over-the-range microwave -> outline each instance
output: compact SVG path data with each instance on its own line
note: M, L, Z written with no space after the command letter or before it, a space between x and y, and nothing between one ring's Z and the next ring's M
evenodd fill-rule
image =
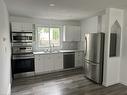
M12 43L32 43L32 32L28 33L24 32L25 33L21 32L19 33L17 32L13 32L12 35Z

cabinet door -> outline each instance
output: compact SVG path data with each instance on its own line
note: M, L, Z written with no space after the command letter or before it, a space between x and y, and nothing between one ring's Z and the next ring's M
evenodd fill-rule
M43 55L35 55L35 73L40 73L45 71L44 62L45 64L44 60L45 62L44 57L41 56Z
M47 62L47 56L45 55L40 55L40 66L42 70L39 71L44 72L48 71L47 68L46 64Z
M35 57L36 61L35 60L36 64L36 73L43 73L49 71L49 60L46 60L50 57L47 55L36 55L38 58Z
M58 69L63 69L63 53L59 53L58 56L59 60L58 61Z
M35 65L35 73L39 72L38 71L39 63L39 55L34 55L35 61L34 59L35 63L34 61Z
M51 55L49 54L43 54L45 55L40 55L40 67L43 69L39 71L43 72L49 72L53 70L53 65L51 59Z
M80 41L80 26L64 26L63 39L63 41Z
M52 54L52 58L53 68L54 66L53 70L58 70L63 69L63 54L62 53L58 53L56 54Z
M63 54L61 53L57 54L56 54L54 59L56 60L54 64L55 64L54 69L57 70L63 69Z
M75 52L75 67L79 67L83 66L83 52Z
M33 32L33 24L29 23L22 23L22 30L25 32Z
M52 55L50 54L46 54L45 57L45 71L48 72L46 71L50 72L54 70L54 67L52 59Z
M80 51L80 66L83 66L84 64L85 56L84 51Z
M74 26L73 27L72 26L73 30L72 34L73 33L72 35L75 35L73 37L73 41L80 41L80 37L81 33L80 35L81 31L80 33L80 27L78 26Z
M75 67L79 67L79 53L77 52L75 52Z
M11 22L11 27L13 32L33 32L33 24L31 23L21 23L15 22Z
M21 32L22 30L22 24L20 23L15 22L11 22L11 26L12 32Z
M44 54L40 55L35 55L35 72L37 73L41 73L50 72L55 70L59 70L63 69L63 54L61 53L57 53L59 54L46 54L42 55Z

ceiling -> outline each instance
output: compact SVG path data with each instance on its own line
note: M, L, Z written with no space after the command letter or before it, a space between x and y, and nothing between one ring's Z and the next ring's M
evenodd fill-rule
M89 16L90 15L96 12L104 9L109 7L120 8L127 8L127 0L5 0L5 2L8 8L9 12L10 15L13 16L27 17L34 18L48 19L63 20L79 20ZM50 5L51 3L51 7ZM54 5L55 3L55 7Z

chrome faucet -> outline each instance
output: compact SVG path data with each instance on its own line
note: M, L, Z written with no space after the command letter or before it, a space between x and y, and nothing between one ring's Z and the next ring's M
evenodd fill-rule
M52 42L52 48L51 46L53 52L54 50L54 44Z
M50 44L50 51L51 53L54 49L54 44L52 44L54 43Z

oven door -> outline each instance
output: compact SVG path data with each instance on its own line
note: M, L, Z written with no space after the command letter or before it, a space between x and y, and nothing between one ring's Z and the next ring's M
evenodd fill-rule
M12 70L13 74L22 73L27 72L31 72L35 70L34 65L34 58L29 58L27 59L13 59L12 62Z

